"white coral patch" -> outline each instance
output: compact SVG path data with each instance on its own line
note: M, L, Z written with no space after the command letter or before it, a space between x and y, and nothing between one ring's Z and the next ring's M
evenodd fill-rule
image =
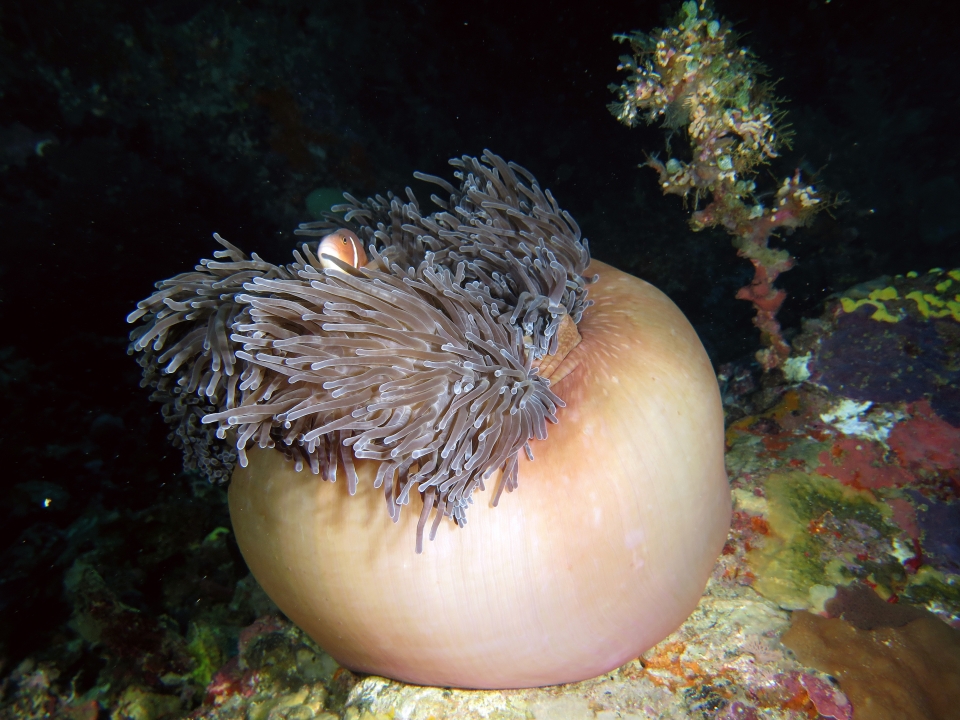
M793 383L800 383L809 379L811 375L808 365L812 355L808 352L807 354L788 358L784 364L783 369L784 375L788 382Z
M861 403L848 399L843 399L826 412L822 413L820 419L846 435L863 437L885 443L893 426L902 418L902 414L883 410L875 411L867 414L873 404L870 400Z

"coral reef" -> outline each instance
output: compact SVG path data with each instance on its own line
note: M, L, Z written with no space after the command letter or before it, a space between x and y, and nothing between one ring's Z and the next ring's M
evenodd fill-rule
M197 604L204 611L183 617L178 627L152 619L141 638L123 628L136 617L122 608L129 577L120 571L101 575L113 599L83 562L70 574L85 591L72 593L76 629L65 629L59 658L35 657L8 675L0 711L7 717L31 718L58 707L64 716L91 718L99 711L121 717L145 717L173 704L203 718L273 717L374 720L402 715L410 718L595 719L708 716L727 720L825 718L850 720L888 689L869 685L877 679L853 676L851 656L831 656L845 668L838 687L826 665L811 656L793 657L778 640L791 624L790 609L836 616L837 637L857 638L856 652L881 651L870 638L897 639L923 617L942 626L960 624L960 539L956 535L958 480L953 440L956 418L954 318L911 316L918 304L905 298L916 291L934 294L947 273L881 280L870 288L895 286L902 301L882 300L897 323L870 318L877 308L867 303L847 312L844 300L868 296L872 289L855 288L834 298L796 339L795 384L779 390L767 409L751 411L744 397L759 392L747 376L732 368L724 393L728 418L726 460L736 499L733 526L700 606L678 631L640 657L594 680L555 688L493 692L424 688L339 669L298 630L276 617L251 578L241 581L233 597L216 589L229 582L231 534L217 529L224 520L181 508L152 512L145 533L152 550L137 573L170 562L173 547L191 547L161 591L167 612ZM915 322L930 335L919 349L894 332ZM925 669L930 658L904 639L907 661ZM844 373L875 359L877 370L854 377ZM101 548L97 567L115 567L120 562ZM92 673L77 657L102 656ZM922 382L900 369L923 366ZM79 622L97 608L100 623ZM924 696L918 686L909 690L915 703ZM882 358L873 350L884 337ZM216 583L196 584L204 574ZM81 599L109 601L96 606ZM123 667L130 681L115 673Z
M617 5L571 4L547 14L533 4L504 15L475 4L420 2L187 4L177 1L9 4L0 31L0 196L7 242L0 264L0 294L7 330L0 352L0 389L6 402L0 437L6 473L0 520L0 705L5 717L120 717L138 710L125 686L98 672L112 648L83 641L70 624L76 596L63 592L63 577L83 554L121 603L150 618L172 617L185 646L193 624L204 649L210 626L229 637L225 651L237 663L235 637L271 608L244 568L231 536L204 540L227 521L222 498L180 470L181 458L162 440L167 430L136 386L140 375L129 368L122 316L156 276L194 261L212 226L245 243L256 236L269 260L286 257L290 236L272 233L329 208L327 199L305 215L302 201L316 188L362 194L403 181L410 166L435 170L452 152L476 151L492 142L522 160L568 200L600 257L663 288L691 319L721 373L729 421L752 418L728 435L739 510L721 567L698 613L677 636L686 642L684 662L699 662L704 685L673 690L652 684L639 661L588 684L528 693L430 692L372 677L359 679L346 707L296 704L293 691L271 707L273 688L202 712L235 717L391 717L596 718L816 718L811 677L837 690L831 679L784 656L778 640L788 615L754 590L747 549L765 544L770 532L763 485L769 471L789 466L870 491L893 513L884 521L898 528L882 561L900 566L907 585L886 599L923 605L948 622L960 606L956 486L942 465L943 437L933 445L911 429L960 427L955 347L949 326L909 315L883 329L872 304L846 313L836 301L800 338L818 338L783 364L796 394L730 360L756 350L749 305L733 299L753 269L735 257L722 230L688 233L680 202L663 202L654 172L632 172L631 146L658 147L656 128L625 129L597 112L597 77L607 77L615 51L598 52L614 28L663 24L654 5L636 5L628 18ZM894 316L910 307L882 297L906 268L956 267L959 252L955 73L926 71L954 64L956 26L902 3L882 0L865 11L861 3L751 4L748 12L724 7L790 96L797 154L806 177L817 168L824 187L841 188L847 201L792 237L789 248L800 261L777 280L790 294L776 316L787 331L834 293L882 274L887 278L844 294L856 303L872 294ZM954 294L935 290L946 274L919 273L925 292L948 303ZM920 444L902 457L883 436L890 433ZM868 408L826 421L843 400ZM52 323L41 337L37 317Z
M737 254L753 263L755 273L751 282L737 293L738 298L751 302L757 312L753 322L760 330L763 347L755 357L765 370L780 367L791 354L776 317L787 292L773 288L778 275L792 268L795 261L786 249L769 247L769 240L777 230L792 230L805 224L825 205L822 194L802 181L800 169L781 181L771 200L765 203L754 179L761 165L776 157L789 139L769 83L760 80L763 69L746 48L738 47L736 36L729 23L716 17L706 1L686 0L674 25L648 34L639 32L614 37L631 45L633 55L621 57L620 69L630 74L621 86L610 86L619 98L609 109L620 122L633 127L641 118L648 123L662 123L669 135L685 131L690 148L678 148L676 156L668 140L668 160L664 163L652 154L645 164L658 172L661 191L688 199L695 209L689 222L694 231L720 225L732 235ZM688 152L689 160L679 158Z
M744 514L734 527L749 528L753 538L748 553L755 588L785 607L822 610L837 586L863 582L885 599L923 605L948 622L958 622L957 573L960 543L955 527L960 480L958 457L956 338L960 325L950 316L924 318L908 295L927 292L947 274L940 271L931 276L912 273L894 280L898 300L887 299L887 312L899 322L873 317L877 309L872 303L851 307L851 302L889 284L889 278L844 293L830 301L821 317L804 323L804 332L795 339L797 380L769 409L743 417L731 401L727 461L734 478L734 493ZM756 392L745 382L735 386L740 393Z

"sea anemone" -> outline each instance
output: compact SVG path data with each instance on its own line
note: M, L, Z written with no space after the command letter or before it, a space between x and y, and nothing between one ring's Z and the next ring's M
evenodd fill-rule
M730 498L723 466L723 429L716 381L696 334L673 304L650 285L593 261L572 217L522 168L488 153L454 160L459 188L433 176L417 175L444 190L431 198L441 209L425 216L409 187L404 201L392 195L336 206L329 220L302 225L298 232L308 238L285 267L247 256L217 235L223 249L191 271L162 282L128 319L141 322L130 343L189 467L221 482L232 474L229 505L238 543L256 578L283 610L346 667L419 683L473 687L520 687L578 680L604 672L639 654L677 627L697 602L729 524ZM499 501L522 481L524 488L507 504ZM378 494L388 511L372 512L371 499ZM433 546L423 553L427 527Z

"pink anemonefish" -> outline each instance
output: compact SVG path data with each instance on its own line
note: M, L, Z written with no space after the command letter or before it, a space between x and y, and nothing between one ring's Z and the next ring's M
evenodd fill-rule
M323 257L325 255L332 256L353 267L364 267L368 261L361 241L355 233L347 229L341 228L323 237L319 245L318 252L322 266L327 269L333 269L337 266L328 259Z

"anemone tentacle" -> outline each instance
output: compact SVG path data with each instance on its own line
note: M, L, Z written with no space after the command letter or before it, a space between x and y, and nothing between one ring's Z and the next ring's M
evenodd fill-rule
M245 254L215 233L223 248L192 271L161 282L127 319L142 324L132 332L130 350L144 369L143 384L154 388L175 443L184 450L185 465L217 481L227 481L234 463L246 466L246 449L254 444L283 451L297 466L334 481L341 462L352 494L356 487L353 459L379 460L376 487L382 486L389 514L396 521L414 489L428 506L464 525L472 494L494 471L502 472L496 494L517 488L518 453L533 457L530 441L545 438L563 403L536 367L557 351L562 327L579 320L587 301L589 250L575 222L526 170L487 151L481 158L452 159L459 188L437 177L416 175L439 186L449 198L431 197L441 210L425 216L409 187L405 204L392 194L336 206L350 226L333 232L334 219L299 226L298 235L363 239L369 243L370 264L354 268L343 261L363 257L362 251L333 258L309 242L302 244L289 265L275 265ZM417 529L420 548L426 514Z

